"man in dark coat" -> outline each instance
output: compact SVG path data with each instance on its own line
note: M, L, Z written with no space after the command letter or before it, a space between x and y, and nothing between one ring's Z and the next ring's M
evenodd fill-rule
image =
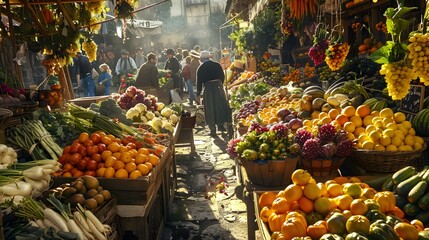
M95 96L95 83L91 76L92 65L89 61L88 57L82 54L82 52L78 52L76 55L76 61L75 63L77 76L75 77L82 88L83 93L84 97L93 96Z
M138 87L144 90L148 93L157 96L157 91L159 88L158 74L158 70L156 66L157 59L155 54L150 52L147 56L148 61L142 65L138 71L136 79L136 87Z
M225 77L224 72L220 64L209 59L210 55L209 51L201 51L200 56L202 62L197 71L197 101L199 101L204 86L203 101L204 106L205 120L210 129L210 135L214 137L216 136L216 124L219 131L223 132L227 131L224 126L225 123L231 123L232 121L231 110L229 106L223 86L224 79Z
M168 49L166 50L167 60L164 69L169 71L169 73L173 79L174 84L174 88L178 89L180 94L184 93L183 92L183 83L180 71L181 71L181 66L178 60L174 55L175 55L175 51L172 49Z

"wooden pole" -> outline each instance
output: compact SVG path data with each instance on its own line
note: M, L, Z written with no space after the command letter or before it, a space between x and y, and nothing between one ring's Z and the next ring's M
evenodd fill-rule
M63 67L63 69L65 74L67 85L67 86L71 99L74 99L75 98L73 86L71 79L70 72L68 66L67 66Z
M63 97L66 101L71 100L70 92L67 82L66 76L64 71L64 67L63 66L58 74L58 77L61 85L63 89Z

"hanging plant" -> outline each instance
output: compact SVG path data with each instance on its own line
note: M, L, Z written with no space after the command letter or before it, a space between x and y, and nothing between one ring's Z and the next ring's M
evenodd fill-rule
M324 23L319 23L316 27L315 33L313 37L313 45L309 50L308 54L309 56L313 61L316 67L317 66L321 64L325 61L326 55L326 51L329 45L329 42L327 38L328 36L328 32Z

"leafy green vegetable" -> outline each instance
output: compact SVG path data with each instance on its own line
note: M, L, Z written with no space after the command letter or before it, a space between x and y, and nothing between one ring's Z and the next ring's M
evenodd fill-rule
M118 119L118 121L129 126L132 124L132 120L126 118L124 110L120 108L116 101L110 98L100 102L99 114L109 117L113 119Z

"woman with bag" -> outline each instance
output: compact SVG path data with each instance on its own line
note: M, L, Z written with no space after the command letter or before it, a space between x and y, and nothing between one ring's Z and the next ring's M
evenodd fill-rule
M100 74L98 79L98 83L96 91L97 94L95 95L109 95L110 93L111 79L112 75L111 74L111 70L109 66L105 63L104 63L99 66Z

